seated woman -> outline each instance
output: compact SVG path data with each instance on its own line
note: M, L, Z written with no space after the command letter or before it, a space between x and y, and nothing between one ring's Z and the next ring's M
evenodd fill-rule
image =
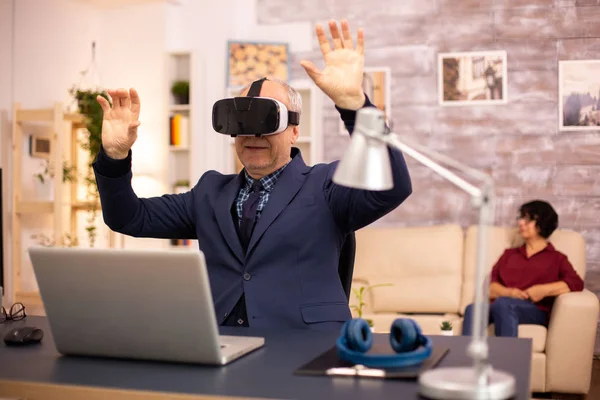
M491 271L489 323L495 323L495 336L518 337L518 324L534 324L547 326L551 309L556 296L572 291L582 291L584 283L572 266L566 255L556 250L547 239L554 232L558 225L558 215L549 203L537 200L521 205L518 220L519 233L524 240L525 244L517 248L506 249ZM471 336L472 332L473 314L473 304L469 304L465 311L462 334Z

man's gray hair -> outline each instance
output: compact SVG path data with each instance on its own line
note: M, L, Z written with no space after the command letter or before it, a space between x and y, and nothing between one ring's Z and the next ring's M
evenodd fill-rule
M283 86L287 90L289 101L289 105L290 111L298 112L301 116L302 108L302 100L301 96L297 90L292 87L285 81L274 78L268 78L269 81L275 82ZM244 87L238 92L237 96L241 96L241 94L250 89L251 83Z

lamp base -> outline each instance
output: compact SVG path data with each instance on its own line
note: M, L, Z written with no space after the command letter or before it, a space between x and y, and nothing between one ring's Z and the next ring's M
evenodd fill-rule
M435 399L470 400L503 400L508 399L514 396L516 389L516 385L515 378L510 374L500 371L491 370L488 375L488 385L480 387L476 384L475 371L474 367L447 367L429 370L420 375L419 380L419 384L420 394L426 398Z

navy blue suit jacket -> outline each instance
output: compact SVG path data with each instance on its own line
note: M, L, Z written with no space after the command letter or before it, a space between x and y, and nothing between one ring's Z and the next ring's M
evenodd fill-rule
M243 172L236 175L225 175L215 171L206 172L189 192L182 194L169 194L153 198L138 198L131 187L131 152L126 171L120 176L102 175L112 161L101 151L94 166L105 223L115 231L136 237L197 239L206 259L217 322L221 324L244 292L249 326L327 329L339 329L343 322L352 317L338 273L340 251L346 234L368 225L391 211L403 202L411 193L411 182L405 161L400 151L390 149L394 186L390 191L373 192L342 187L331 182L338 162L307 167L298 149L293 148L292 160L282 172L257 223L245 255L240 243L231 210L244 178ZM339 110L348 130L353 130L356 111ZM373 105L367 100L365 106Z

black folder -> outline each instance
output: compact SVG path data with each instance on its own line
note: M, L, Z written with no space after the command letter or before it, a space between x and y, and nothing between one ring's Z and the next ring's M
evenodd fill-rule
M355 365L349 362L340 359L337 354L337 350L334 345L333 347L321 354L296 370L294 374L301 375L359 377L385 379L417 379L420 374L428 369L435 368L448 352L448 348L440 346L433 346L431 356L419 364L398 368L371 368L359 365ZM373 338L373 345L367 354L396 354L390 346L388 336L376 334Z

